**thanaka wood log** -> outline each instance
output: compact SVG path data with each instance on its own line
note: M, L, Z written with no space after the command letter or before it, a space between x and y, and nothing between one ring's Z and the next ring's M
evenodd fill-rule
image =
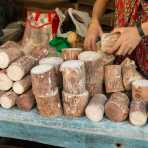
M35 105L36 103L35 98L33 94L31 89L29 90L23 94L19 96L16 100L17 107L21 110L25 111L29 111L32 110L32 109Z
M3 69L7 68L10 64L19 58L24 55L22 51L20 50L20 46L17 44L11 41L6 42L3 46L0 47L0 68Z
M17 97L19 97L11 90L3 94L0 98L0 103L3 108L8 109L13 108L11 107L15 106Z
M62 72L63 78L63 83L64 91L68 93L75 94L80 94L86 91L86 87L85 86L86 82L85 75L85 70L84 63L82 61L78 60L70 60L65 62L61 65L60 70Z
M123 93L119 92L115 93L113 93L110 98L107 102L105 106L105 113L107 117L111 120L116 122L120 122L126 120L127 116L128 118L129 108L129 99L127 95Z
M146 102L147 104L148 102L148 80L137 80L133 82L132 85L132 96L133 100L142 100Z
M9 78L6 73L6 70L0 70L0 90L3 91L7 91L12 87L13 83Z
M119 65L108 65L106 66L105 67L105 82L106 92L108 93L117 92L124 91L123 83L122 81L121 66Z
M79 54L83 51L82 50L81 48L66 48L62 50L62 57L65 61L70 60L78 60L78 58Z
M42 65L35 66L31 71L32 82L32 86L33 94L36 96L46 96L46 95L48 96L50 92L54 91L56 88L57 87L55 75L55 70L53 66L49 64L40 64Z
M129 119L132 124L136 126L144 126L146 124L147 120L147 114L146 103L142 100L138 100L140 101L133 100L131 103L130 108Z
M18 81L22 79L23 77L29 73L33 66L34 67L36 64L36 59L33 57L29 55L25 56L24 56L20 58L9 66L7 70L8 77L12 80L14 81Z
M63 113L61 102L59 95L58 89L57 89L54 91L50 92L50 94L41 96L35 96L37 104L38 112L39 110L40 115L47 117L52 117L61 116Z
M13 86L13 90L15 93L20 95L21 94L22 94L30 88L32 84L31 80L31 76L29 75L27 75L27 76L22 79L22 80L14 82Z
M105 104L107 100L107 97L103 94L98 94L94 95L87 106L85 110L85 113L88 119L92 120L90 121L98 122L102 120L104 115L104 110Z
M104 74L104 69L102 63L102 55L97 53L98 52L90 51L84 51L86 52L82 52L79 56L79 60L83 61L85 65L86 81L86 87L89 92L89 93L92 97L93 95L98 93L102 93ZM96 88L98 89L93 89Z
M84 116L86 106L87 106L89 98L89 94L88 91L83 92L85 93L79 94L71 94L64 91L62 92L63 98L63 102L64 114L65 116L78 117Z

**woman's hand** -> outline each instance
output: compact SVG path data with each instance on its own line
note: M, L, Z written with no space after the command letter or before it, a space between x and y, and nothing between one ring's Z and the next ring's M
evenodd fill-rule
M121 34L120 38L117 41L113 48L108 51L108 53L112 53L116 52L116 55L122 55L124 56L128 54L129 56L137 46L141 40L141 38L138 32L136 27L124 27L122 28L117 28L112 31L115 32L120 32Z
M101 27L98 20L92 20L92 21L87 32L86 37L84 43L84 48L88 50L95 50L93 51L97 50L96 43L97 38L103 34Z

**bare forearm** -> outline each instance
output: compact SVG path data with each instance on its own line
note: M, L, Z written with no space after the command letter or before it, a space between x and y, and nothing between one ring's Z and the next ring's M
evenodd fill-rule
M146 22L142 24L142 27L144 32L147 37L148 35L148 22Z
M105 10L107 2L109 1L107 0L96 0L93 10L92 17L93 20L97 20L101 18Z

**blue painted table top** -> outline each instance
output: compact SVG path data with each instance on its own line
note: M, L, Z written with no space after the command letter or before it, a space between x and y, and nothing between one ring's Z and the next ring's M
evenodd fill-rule
M92 122L85 118L66 118L68 117L49 118L41 117L36 110L29 112L25 112L15 109L7 110L0 108L0 136L5 137L15 138L33 141L64 147L70 147L74 148L81 147L88 147L90 146L95 148L101 145L104 147L114 147L114 144L119 143L127 147L131 147L133 148L137 146L140 147L148 147L148 126L140 127L136 127L132 125L127 122L117 123L110 121L106 119L98 123Z

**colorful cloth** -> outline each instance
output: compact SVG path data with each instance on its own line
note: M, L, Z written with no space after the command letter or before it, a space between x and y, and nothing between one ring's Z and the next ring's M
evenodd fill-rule
M133 26L135 25L137 21L146 22L148 21L148 2L147 2L143 0L115 0L116 17L116 21L115 23L116 27L122 27ZM142 73L148 76L148 36L144 38L136 48L130 57L130 58L134 59ZM116 63L118 63L122 62L123 59L125 59L125 57L121 57L121 56L117 58Z

